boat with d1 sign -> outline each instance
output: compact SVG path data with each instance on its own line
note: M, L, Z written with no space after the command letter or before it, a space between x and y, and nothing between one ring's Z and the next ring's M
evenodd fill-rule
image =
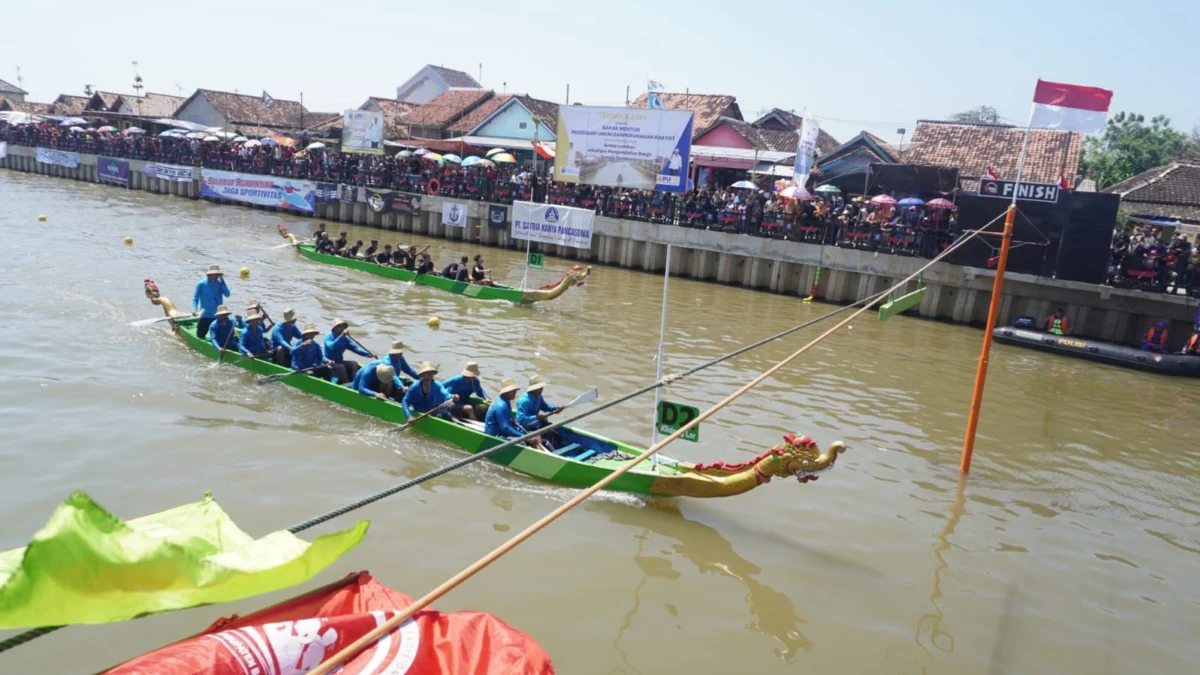
M794 476L803 484L817 479L819 473L832 468L845 445L835 441L823 453L814 441L805 436L785 435L784 442L748 461L737 463L694 464L661 457L655 465L645 461L620 476L608 489L644 495L708 498L732 496L748 492L778 477ZM602 480L646 450L570 427L557 428L562 446L551 452L519 445L488 455L486 459L524 474L569 487L589 487ZM408 422L402 407L394 401L365 396L348 387L295 371L255 357L227 361L230 365L265 376L279 376L282 383L375 418L399 424ZM495 448L505 441L484 433L481 423L430 416L414 422L411 428L474 454ZM196 318L178 311L170 299L160 296L153 282L146 281L146 293L152 304L159 305L172 321L173 330L185 345L209 359L219 359L218 352L209 341L196 336Z
M350 258L318 252L313 244L301 242L281 225L277 227L281 235L288 240L301 256L313 261L349 268L397 280L413 282L418 285L429 286L460 295L485 300L500 300L521 304L549 301L560 297L573 286L582 284L590 275L592 267L573 269L557 282L537 289L522 289L496 284L484 285L448 279L437 274L421 274L404 268L378 264L361 258Z
M1073 336L1057 334L1019 327L996 327L993 332L993 338L999 343L1035 349L1042 351L1155 373L1191 377L1200 377L1200 357L1177 354L1151 352L1133 347Z

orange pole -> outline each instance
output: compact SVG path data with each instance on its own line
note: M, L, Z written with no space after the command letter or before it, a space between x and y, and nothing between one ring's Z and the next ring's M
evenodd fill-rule
M1009 252L1015 218L1016 206L1013 204L1008 207L1005 220L999 257L994 281L981 354L978 364L960 466L960 472L965 475L969 472L982 403L991 347L993 340L993 333L998 316L1004 274Z

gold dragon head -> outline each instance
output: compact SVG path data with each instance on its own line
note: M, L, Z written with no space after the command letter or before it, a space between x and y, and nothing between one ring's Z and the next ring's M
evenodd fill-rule
M831 444L826 452L822 452L816 442L807 436L798 437L793 433L784 434L784 442L771 450L770 457L776 461L769 467L760 465L760 470L769 475L784 476L794 475L802 483L818 480L818 473L833 467L839 454L846 450L844 443L837 441Z

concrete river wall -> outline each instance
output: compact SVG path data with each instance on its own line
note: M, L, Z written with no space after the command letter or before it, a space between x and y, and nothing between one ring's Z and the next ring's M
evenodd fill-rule
M821 275L817 299L847 304L882 291L917 270L925 260L856 250L609 218L597 216L591 250L533 245L536 251L563 258L661 274L665 265L667 245L672 245L671 270L672 275L802 297L808 296L819 266ZM1129 344L1140 344L1141 337L1156 320L1169 320L1172 348L1182 347L1196 318L1194 301L1186 298L1017 274L1006 274L999 326L1023 314L1043 320L1056 306L1065 308L1075 334ZM441 225L442 197L423 196L419 215L373 213L365 201L365 190L358 188L355 203L319 204L315 218L450 239L476 241L482 245L514 249L526 245L511 238L506 228L488 227L488 203L457 200L469 211L465 229ZM994 271L939 263L923 274L928 291L924 301L910 312L922 317L970 325L985 324ZM80 154L78 169L39 163L33 148L9 145L0 168L97 183L96 155ZM182 183L144 176L145 161L130 160L130 188L198 200L200 193L200 179Z

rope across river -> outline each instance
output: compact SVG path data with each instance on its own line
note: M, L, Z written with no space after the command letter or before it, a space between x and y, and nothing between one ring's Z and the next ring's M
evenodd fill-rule
M287 531L296 534L396 494L567 425L645 394L858 307L857 311L736 391L664 439L558 508L416 602L400 615L365 636L312 671L311 675L322 675L336 664L356 653L419 611L572 508L600 490L727 405L894 292L907 284L991 225L994 221L977 230L964 231L957 240L919 269L886 290L841 307L681 372L668 375L644 387L534 431L455 461L437 469L289 527ZM1 653L64 627L48 626L29 630L0 642Z

